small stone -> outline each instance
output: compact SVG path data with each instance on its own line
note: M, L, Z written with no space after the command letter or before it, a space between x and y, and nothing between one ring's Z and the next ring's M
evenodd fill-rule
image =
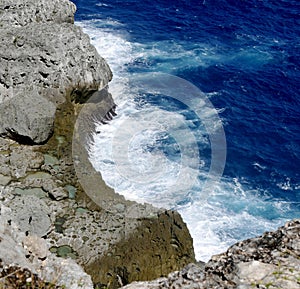
M44 154L44 164L46 165L50 165L52 166L58 164L58 162L59 162L57 158L53 156L48 154Z
M9 184L9 182L13 179L9 176L5 176L1 174L0 175L0 185L5 186L8 184Z
M68 198L68 193L64 188L60 187L52 189L49 193L51 197L58 201L64 199Z
M66 188L65 189L68 191L68 195L70 199L75 199L77 189L73 186L69 185L68 185L64 187Z
M48 253L48 249L46 240L35 235L30 235L32 236L26 236L23 241L24 246L26 247L27 251L31 253L35 256L42 260L46 259Z
M259 281L260 280L264 279L267 275L271 274L276 270L276 266L275 265L263 263L255 260L254 261L246 262L242 262L238 264L237 265L238 271L238 275L240 279L247 280L251 282Z

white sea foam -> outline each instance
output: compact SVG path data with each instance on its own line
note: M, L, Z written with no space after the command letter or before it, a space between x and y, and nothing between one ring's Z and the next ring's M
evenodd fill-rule
M110 5L105 3L97 3L94 5L101 7L110 7Z
M267 201L262 198L253 191L245 191L239 182L228 179L222 179L218 186L216 186L214 191L207 199L200 198L200 200L195 199L191 206L179 208L179 211L187 223L194 241L195 252L198 259L206 261L214 254L220 253L226 250L232 244L240 240L258 235L265 231L271 230L278 226L282 225L284 219L267 219L263 217L271 214L284 216L285 212L289 210L288 204L281 202L275 203L280 205L276 207L273 203Z
M244 187L239 179L223 178L208 191L200 192L206 180L208 161L200 156L201 160L198 167L193 166L192 155L187 154L186 162L182 162L181 155L172 157L168 156L160 146L164 139L171 136L174 131L179 135L194 124L178 112L164 110L159 107L145 103L138 103L135 90L130 86L130 77L127 73L126 66L141 63L146 67L154 68L161 71L172 73L174 63L191 67L199 65L205 66L218 61L224 56L217 53L216 49L203 45L199 45L199 50L187 51L180 45L170 42L143 45L131 42L121 24L113 21L105 27L99 22L82 22L78 23L91 38L93 43L101 55L106 58L114 73L114 80L110 85L110 91L118 105L117 110L118 116L108 125L101 125L96 129L102 132L95 136L95 142L90 148L90 157L94 167L102 173L103 179L119 193L129 199L141 202L148 202L160 207L176 209L181 213L191 232L194 242L195 251L197 259L206 261L213 255L225 250L236 241L259 234L266 230L273 229L283 223L283 219L277 216L284 216L289 208L287 204L280 201L271 203L257 191L252 191ZM189 145L190 138L177 140L174 134L175 143L170 142L167 149L175 151L181 151L182 147ZM208 142L202 127L193 132L197 142L206 146ZM212 111L203 109L201 118L209 121ZM242 53L233 60L250 56ZM264 169L256 162L253 166L259 169ZM217 124L209 123L212 128ZM144 98L139 98L141 102L145 102Z
M113 72L118 72L116 76L121 73L125 69L125 65L133 61L135 57L132 52L132 44L125 39L129 36L126 31L121 29L116 34L117 28L122 28L122 24L117 21L105 19L106 28L94 28L100 26L104 25L102 20L76 22L76 24L82 27L85 33L89 35L91 39L91 42L96 48L101 55L103 57L107 60Z
M285 178L287 179L283 182L279 183L277 183L277 186L283 190L288 191L292 191L294 189L292 185L291 186L291 182L290 178Z

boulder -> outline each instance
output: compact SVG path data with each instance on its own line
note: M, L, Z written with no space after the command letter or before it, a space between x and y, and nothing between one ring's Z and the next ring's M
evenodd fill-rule
M23 143L40 143L46 141L53 132L53 125L56 109L55 105L43 97L33 86L31 89L24 89L14 92L14 96L6 101L4 101L0 107L0 134L9 136Z

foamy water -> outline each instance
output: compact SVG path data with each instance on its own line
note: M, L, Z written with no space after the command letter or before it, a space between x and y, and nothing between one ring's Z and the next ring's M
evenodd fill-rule
M288 216L291 209L289 204L281 200L271 200L268 193L249 189L237 178L222 177L204 192L203 188L208 181L207 176L211 162L207 152L211 151L207 128L217 125L213 122L209 123L211 110L203 111L199 118L191 113L188 108L170 109L168 105L150 101L148 97L140 94L131 83L133 77L128 68L143 63L143 67L150 67L150 71L156 69L172 74L172 64L168 60L174 58L179 64L195 65L189 51L175 43L164 42L153 45L130 42L129 36L119 22L112 22L103 28L100 20L96 21L83 21L78 23L91 38L98 51L108 62L114 74L114 79L108 87L116 103L118 116L107 125L99 125L97 129L102 132L94 136L94 143L90 148L90 158L95 169L100 171L106 183L128 199L140 202L148 202L160 207L178 210L187 224L193 238L196 256L198 260L206 261L214 254L222 252L232 244L242 239L257 235L266 230L271 230L282 224ZM196 61L204 66L223 57L208 45L203 45L201 53L197 53ZM252 50L236 56L245 59L255 52L262 59L260 65L268 61L271 57L258 51ZM158 64L152 63L158 57L162 60ZM252 165L258 169L264 169L257 163ZM178 137L189 131L185 138ZM204 118L206 123L200 123ZM219 114L222 118L222 109ZM215 96L218 92L210 94ZM192 148L189 153L188 147Z

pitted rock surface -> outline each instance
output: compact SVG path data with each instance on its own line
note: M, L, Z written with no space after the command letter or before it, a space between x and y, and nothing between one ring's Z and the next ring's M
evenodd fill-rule
M292 289L300 289L300 220L294 220L287 223L273 232L268 232L259 237L246 240L238 243L229 248L225 253L213 256L204 266L199 266L191 264L182 270L171 273L167 277L148 282L136 282L121 288L128 289L138 289L143 288L154 289L171 288L175 289L180 288L187 288L203 289L216 288L229 288L248 289L252 288L271 289L287 288Z
M126 201L104 183L100 174L93 169L87 158L80 164L81 180L76 173L73 165L78 162L76 149L72 153L73 130L78 114L86 107L86 121L80 135L88 141L94 128L93 120L98 120L104 125L112 119L116 105L107 89L101 90L112 79L112 74L107 64L90 43L89 37L78 27L73 25L75 8L73 4L66 0L41 1L27 0L3 0L0 4L0 173L0 202L10 210L8 222L13 224L29 238L24 244L29 252L29 259L38 260L46 263L55 257L72 258L90 274L94 282L104 284L109 288L116 288L134 280L151 279L179 268L194 260L194 255L191 237L185 224L178 213L159 210L149 205L141 205ZM51 270L53 278L61 272L71 282L77 269L72 273L72 266L67 260L59 265L44 267L38 272L41 277ZM34 240L34 236L45 239L49 250L45 260L43 242L36 242L41 248L36 248L30 241ZM96 96L96 101L84 104L91 96ZM89 196L100 196L101 204L95 199ZM84 156L88 157L84 142ZM60 284L61 278L56 282Z
M179 213L155 209L151 206L127 202L107 187L97 172L90 173L90 164L80 169L81 176L86 176L82 184L78 181L73 161L80 161L79 155L72 155L72 145L73 127L83 103L93 94L105 100L99 105L88 103L87 115L95 114L104 125L110 120L114 103L109 92L103 95L98 91L110 81L112 74L106 62L99 55L81 29L73 25L75 5L66 0L1 0L0 8L0 135L11 139L0 138L0 253L1 265L9 266L14 262L51 281L56 277L58 285L64 285L68 288L92 288L91 278L83 272L79 264L91 275L95 283L102 283L108 288L117 288L134 280L143 280L165 275L169 272L181 268L186 264L195 261L191 237ZM299 221L295 220L274 232L236 244L225 253L214 257L203 267L191 264L181 270L152 282L130 284L127 288L299 288L299 251L300 247ZM87 189L92 193L90 198L84 193Z
M4 0L0 4L0 104L0 135L10 137L24 143L43 143L52 135L56 109L58 105L65 102L67 95L72 95L72 99L78 102L84 102L90 94L105 86L112 79L112 74L106 62L91 44L88 36L82 32L81 28L73 25L74 19L75 5L67 0L62 1Z
M7 222L14 224L30 239L24 242L29 251L40 259L45 257L44 248L38 249L28 242L36 237L45 237L50 251L60 257L71 258L84 267L96 283L109 284L109 288L115 288L134 280L145 279L164 274L189 262L194 260L192 241L185 224L178 213L160 210L148 205L144 205L128 202L115 202L109 210L98 209L94 210L92 200L78 198L80 187L70 160L52 155L50 151L43 153L42 146L35 146L21 145L12 140L0 138L0 154L5 161L0 164L0 170L4 171L5 166L12 167L6 173L11 180L9 184L0 186L0 202L7 207L10 213L4 213L7 217Z
M76 6L71 2L67 0L38 1L32 0L1 0L0 7L0 20L3 25L25 26L26 25L33 22L40 23L44 22L69 23L74 23L74 14L76 10Z
M41 238L36 235L25 236L24 232L19 231L18 226L8 218L12 210L1 204L0 211L0 288L26 288L21 285L32 287L29 283L28 278L38 274L41 279L49 283L49 287L45 286L38 288L50 288L50 286L55 281L56 285L61 286L59 288L84 289L92 289L93 285L90 276L85 273L80 266L76 264L74 260L70 259L65 259L59 258L49 253L47 244L45 239ZM22 284L18 283L22 277L23 271L27 271L27 276ZM58 287L51 286L51 288L58 288Z

